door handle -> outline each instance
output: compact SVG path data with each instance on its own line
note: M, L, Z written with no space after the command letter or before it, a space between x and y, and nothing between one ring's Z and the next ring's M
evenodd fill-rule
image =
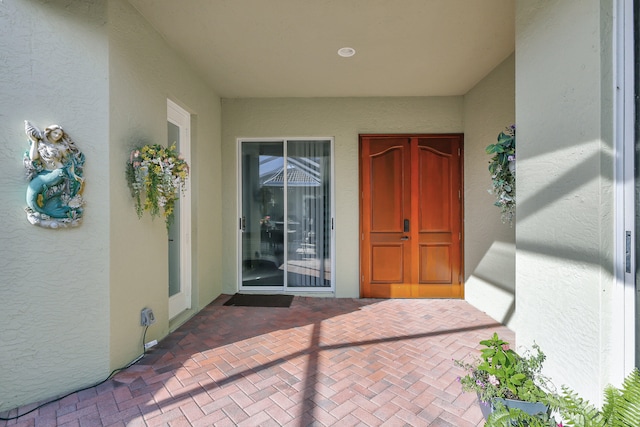
M409 240L409 237L408 236L404 236L399 239L403 241Z

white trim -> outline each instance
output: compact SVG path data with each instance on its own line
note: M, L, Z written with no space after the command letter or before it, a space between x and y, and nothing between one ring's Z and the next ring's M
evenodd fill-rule
M184 311L191 308L192 304L192 278L191 227L191 186L192 174L187 179L184 193L180 198L180 276L181 292L169 298L169 319L173 318ZM190 130L191 126L191 116L187 111L171 100L167 98L167 120L180 128L180 152L190 167L191 165L191 134Z
M288 168L288 140L284 140L282 148L283 148L283 153L284 165L286 165L285 171L283 175L283 203L285 215L283 219L285 223L283 227L285 231L289 228L287 223L288 219L288 208L289 204L288 199L288 188L287 173L286 169ZM289 253L288 249L289 245L289 240L286 233L283 239L283 250L285 257L285 263L287 262ZM286 292L288 288L288 271L285 267L285 274L283 274L283 283L284 291ZM247 286L241 286L244 288L248 288Z
M614 14L615 29L614 50L614 98L614 180L615 202L615 267L614 310L612 337L614 349L612 356L612 379L619 384L635 365L636 335L635 292L636 257L635 242L636 238L635 211L635 185L634 168L635 150L634 37L633 0L616 0Z
M310 136L308 137L284 137L280 138L276 137L258 138L254 137L246 138L241 137L236 139L236 153L237 183L236 200L237 204L236 208L237 246L237 282L236 286L238 291L262 291L292 293L335 293L336 264L335 201L335 166L334 137L318 137ZM330 170L331 178L330 188L331 218L332 225L330 237L331 237L331 258L330 262L331 270L331 275L330 279L331 283L329 287L287 287L287 275L284 276L284 282L283 286L243 286L242 281L242 231L240 225L242 218L242 142L281 142L283 145L283 155L286 159L287 142L294 142L296 141L329 141L330 145L331 166ZM286 245L289 243L285 240L284 254L288 253ZM285 191L285 196L284 205L287 206L287 194Z

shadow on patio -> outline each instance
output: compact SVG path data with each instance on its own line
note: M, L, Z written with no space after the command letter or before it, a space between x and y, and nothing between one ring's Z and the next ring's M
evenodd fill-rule
M230 296L224 294L151 350L135 365L101 385L69 396L14 421L0 422L0 426L80 425L95 426L228 425L265 426L350 425L475 426L484 424L474 396L462 393L457 378L462 372L453 366L452 359L464 357L475 349L479 341L496 331L508 341L513 341L513 332L462 300L398 300L295 298L290 308L227 307L222 305Z

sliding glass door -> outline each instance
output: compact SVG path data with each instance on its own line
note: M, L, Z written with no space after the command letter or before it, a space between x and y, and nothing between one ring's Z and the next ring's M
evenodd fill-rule
M240 288L247 290L255 289L281 291L324 290L333 290L332 271L333 260L332 139L314 139L310 140L240 140L240 200L239 235L240 239L241 281Z

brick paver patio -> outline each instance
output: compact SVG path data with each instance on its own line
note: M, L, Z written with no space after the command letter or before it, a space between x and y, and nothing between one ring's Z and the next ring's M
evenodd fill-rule
M15 420L0 422L0 426L336 426L476 426L484 424L474 395L462 393L457 378L462 372L453 366L452 359L466 356L494 331L508 341L513 341L513 332L462 300L401 300L346 299L295 297L290 308L227 307L222 305L230 296L223 295L149 351L142 360L101 385L72 395ZM0 415L4 417L17 415L14 410ZM23 413L36 405L18 409Z

